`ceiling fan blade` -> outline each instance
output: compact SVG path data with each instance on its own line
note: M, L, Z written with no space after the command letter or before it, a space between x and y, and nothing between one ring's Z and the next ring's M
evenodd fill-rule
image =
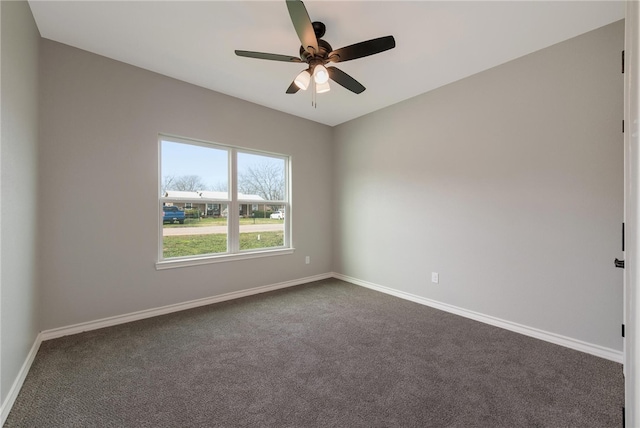
M236 50L235 50L235 54L242 57L246 57L251 58L268 60L289 62L298 63L302 62L301 58L285 55L257 52Z
M291 84L286 91L287 94L295 94L300 89L295 83L295 81L291 83Z
M386 36L358 43L335 50L329 54L328 61L335 62L342 62L360 58L386 51L395 47L395 40L393 36Z
M304 49L313 54L318 52L318 45L313 26L303 2L299 0L287 0L286 2L289 13L294 27Z
M362 93L366 88L356 80L346 73L335 67L326 67L329 74L329 77L337 83L349 90L357 94Z

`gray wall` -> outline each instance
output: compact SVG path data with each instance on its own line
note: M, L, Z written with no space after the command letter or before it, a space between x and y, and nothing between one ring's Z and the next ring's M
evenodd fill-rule
M619 69L624 27L621 21L336 127L334 140L335 188L334 271L355 278L513 322L621 351L620 325L622 321L622 272L613 268L613 257L621 257L620 231L623 214L623 137L621 131L623 99L623 77ZM430 283L430 272L440 273L440 285Z
M2 104L1 114L0 179L0 224L1 246L0 250L1 294L0 402L4 401L11 386L15 380L39 331L36 250L37 228L37 154L38 132L38 45L40 37L27 2L4 2L0 3L1 27L1 82Z
M50 329L106 317L332 272L332 235L331 216L325 214L331 207L332 131L329 127L278 112L51 41L41 40L41 164L41 266L43 303L42 329ZM297 251L290 255L156 271L158 236L158 132L292 155L293 244ZM306 255L312 257L310 266L303 263Z

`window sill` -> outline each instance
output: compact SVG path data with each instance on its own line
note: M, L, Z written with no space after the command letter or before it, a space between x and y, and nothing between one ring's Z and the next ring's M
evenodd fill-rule
M200 257L194 257L166 260L155 262L156 270L161 270L193 266L242 260L284 255L293 254L295 250L294 248L280 248L282 249L267 250L233 254L215 255L208 255Z

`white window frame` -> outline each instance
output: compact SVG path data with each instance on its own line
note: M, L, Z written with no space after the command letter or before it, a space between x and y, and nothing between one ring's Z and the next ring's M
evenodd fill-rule
M241 147L164 134L159 134L158 141L158 217L159 221L158 230L158 256L156 264L157 270L249 259L291 254L295 251L292 244L292 223L290 214L285 216L284 225L284 245L280 247L272 247L261 249L240 250L239 245L240 241L239 218L238 212L241 204L251 204L272 203L284 206L287 213L292 213L291 192L291 156ZM179 200L182 202L196 204L220 204L222 213L222 204L227 205L227 253L221 253L169 258L163 258L163 204L176 203L175 199L169 198L162 195L162 141L194 145L227 151L229 163L228 168L228 199L206 198L190 200ZM285 176L285 199L276 201L238 199L237 168L238 153L245 153L281 159L285 162L284 172Z

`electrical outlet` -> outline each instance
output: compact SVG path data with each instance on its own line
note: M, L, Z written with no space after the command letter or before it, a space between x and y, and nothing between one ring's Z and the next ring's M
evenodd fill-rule
M310 264L310 256L306 256L305 259L305 264Z
M438 284L439 282L439 274L436 272L432 272L431 275L431 279L432 283L434 283Z

